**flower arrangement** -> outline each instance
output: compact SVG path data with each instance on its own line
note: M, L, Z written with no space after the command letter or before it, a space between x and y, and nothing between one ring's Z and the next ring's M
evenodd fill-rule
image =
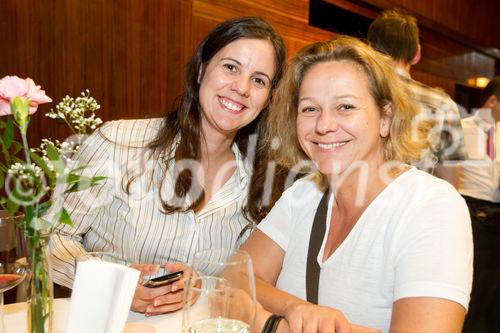
M80 175L81 167L77 168L72 158L87 133L103 122L94 114L100 107L87 90L76 98L67 96L45 116L64 121L74 134L72 138L63 142L44 139L40 147L32 149L28 146L27 133L30 117L36 112L38 105L53 102L31 78L23 79L16 76L6 76L0 80L0 116L6 116L6 121L0 120L0 127L2 131L0 138L0 185L3 189L0 198L0 207L8 211L9 215L24 214L18 225L26 236L31 277L28 313L28 326L30 332L45 333L51 331L52 293L50 273L46 250L46 244L55 226L59 223L73 225L70 216L64 207L53 207L55 186L64 186L64 193L79 191L98 184L104 177L85 177ZM19 129L20 142L15 141L15 126ZM52 218L47 218L46 213L50 209Z

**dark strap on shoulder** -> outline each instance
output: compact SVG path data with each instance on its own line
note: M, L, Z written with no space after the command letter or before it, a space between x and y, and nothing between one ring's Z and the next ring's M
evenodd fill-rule
M320 267L317 261L317 257L321 247L325 232L326 219L328 208L329 191L327 188L317 208L310 234L309 246L308 251L306 271L306 291L307 301L317 305L318 302L318 289L320 273Z

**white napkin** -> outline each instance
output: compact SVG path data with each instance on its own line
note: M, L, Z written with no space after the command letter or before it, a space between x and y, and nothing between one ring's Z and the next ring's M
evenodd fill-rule
M129 311L140 273L139 271L122 265L108 262L93 260L77 262L76 274L71 299L70 310L68 319L66 333L122 333Z

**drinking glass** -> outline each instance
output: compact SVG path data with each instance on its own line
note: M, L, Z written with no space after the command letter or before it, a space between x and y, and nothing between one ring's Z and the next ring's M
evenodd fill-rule
M183 315L183 333L249 333L254 322L256 310L255 285L252 264L249 254L240 250L226 249L198 251L194 256L188 280L185 289Z
M3 310L3 293L8 290L16 286L23 281L27 274L28 268L26 253L26 244L24 234L17 224L22 216L9 217L6 211L0 211L0 333L4 333Z

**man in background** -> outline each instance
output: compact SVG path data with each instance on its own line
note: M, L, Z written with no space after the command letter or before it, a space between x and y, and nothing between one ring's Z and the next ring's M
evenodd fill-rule
M416 100L419 104L421 111L415 122L426 121L431 123L432 129L429 136L430 148L424 152L416 166L421 169L449 181L456 187L458 186L458 175L455 168L451 168L445 171L442 163L447 160L463 160L467 158L463 135L460 123L460 116L457 106L444 91L429 87L410 78L410 68L419 62L421 55L421 48L419 42L419 31L416 19L397 10L386 10L372 22L369 28L367 39L374 48L388 55L394 60L397 72L409 86Z
M464 131L466 147L469 157L468 161L460 163L460 182L459 191L465 199L470 211L472 224L474 245L474 270L473 285L469 310L465 320L463 332L500 332L500 262L498 258L500 253L500 88L500 75L491 80L483 91L481 100L482 108L477 110L472 116L462 120L462 126Z

